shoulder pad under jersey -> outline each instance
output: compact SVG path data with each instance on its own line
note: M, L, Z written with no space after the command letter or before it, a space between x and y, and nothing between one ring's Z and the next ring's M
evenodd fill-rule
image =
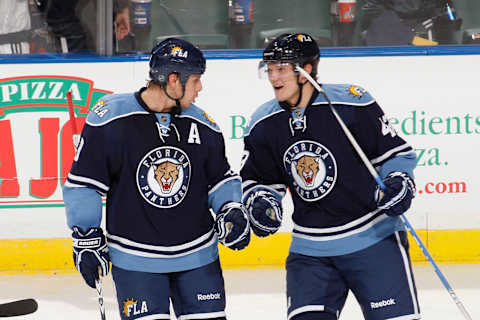
M250 134L251 131L254 127L257 124L273 115L283 111L285 110L281 107L276 99L271 99L273 100L268 101L257 108L252 115L250 119L250 121L248 125L246 135Z
M332 104L342 104L358 106L365 106L370 104L374 102L375 100L366 90L359 86L348 84L323 84L322 87L330 100ZM327 103L323 95L319 94L316 100L312 105Z
M197 106L193 104L192 104L186 109L182 110L182 113L177 117L182 118L191 118L207 126L213 130L219 132L220 132L220 128L219 127L216 123L207 113Z
M136 114L146 114L150 113L140 106L133 93L127 93L123 94L115 94L107 95L99 99L95 105L91 109L88 115L86 123L92 126L102 126L114 120Z

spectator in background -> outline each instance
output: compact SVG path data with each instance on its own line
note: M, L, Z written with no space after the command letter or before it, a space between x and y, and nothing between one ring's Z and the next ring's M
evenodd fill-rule
M0 21L0 53L6 54L17 53L30 53L29 43L26 40L26 31L30 29L31 23L27 0L18 1L16 0L2 0L0 3L0 12L2 12L2 18Z
M363 12L363 20L361 26L362 30L365 31L365 39L366 45L412 45L445 44L454 42L453 35L454 31L459 30L462 20L457 18L454 10L452 1L428 0L366 0L365 4L362 8ZM450 9L446 8L448 2Z
M117 40L121 40L130 34L131 29L130 22L130 13L129 6L128 2L124 1L116 1L117 5L116 8L118 9L115 13L115 24L116 36Z
M96 1L86 0L37 0L36 2L41 10L45 12L46 20L50 30L56 38L58 51L63 52L73 52L96 51L96 42L97 28L96 19L91 19L91 12L96 12ZM117 41L124 38L130 33L129 0L114 0L114 21Z
M52 40L49 36L41 14L37 9L33 0L0 0L0 12L2 15L0 22L0 54L21 54L37 52L44 52L50 50Z

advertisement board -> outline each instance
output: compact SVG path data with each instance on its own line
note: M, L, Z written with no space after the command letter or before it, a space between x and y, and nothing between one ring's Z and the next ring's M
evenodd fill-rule
M341 57L322 58L319 67L319 81L325 83L349 83L358 85L369 91L386 113L392 127L414 147L418 157L418 166L416 170L417 196L407 216L415 228L422 230L480 230L480 217L477 198L480 194L477 159L480 145L480 113L478 109L479 93L476 77L480 72L480 55L439 55L435 56ZM72 129L68 114L66 91L72 92L76 115L82 127L89 109L105 94L133 92L144 86L148 77L148 61L73 63L0 64L0 224L4 226L0 232L0 239L34 239L69 238L70 232L66 226L61 189L73 158ZM234 170L238 170L243 147L242 138L250 116L259 105L274 97L268 81L257 78L257 59L207 59L207 71L202 79L203 89L195 103L207 112L218 124L222 130L226 143L227 156ZM280 231L288 234L292 227L290 216L293 209L288 195L284 200L285 218Z

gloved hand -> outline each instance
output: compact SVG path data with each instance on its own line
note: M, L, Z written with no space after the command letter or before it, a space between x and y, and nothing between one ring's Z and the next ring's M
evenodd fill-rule
M217 215L214 228L220 242L227 247L234 250L240 250L244 248L249 244L250 238L250 227L246 209L243 204L239 203L230 202L225 204Z
M73 243L73 257L76 269L80 272L85 281L90 287L95 288L95 279L97 279L99 275L99 268L101 271L101 275L105 276L108 274L110 266L109 264L110 260L104 234L102 228L91 228L84 232L79 228L75 226L73 229L72 237Z
M410 207L412 200L415 196L416 190L414 181L406 173L400 172L391 172L383 181L387 189L385 190L379 190L377 199L378 207L379 209L383 209L388 216L395 216L400 215L407 211Z
M247 199L246 204L253 233L260 237L264 237L274 233L280 228L282 217L282 207L280 201L270 192L261 190L251 194Z

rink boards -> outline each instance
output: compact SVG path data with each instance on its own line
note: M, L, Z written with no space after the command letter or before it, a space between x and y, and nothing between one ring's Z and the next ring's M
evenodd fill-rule
M352 83L364 87L376 98L398 133L414 146L418 157L418 166L415 172L418 191L413 207L406 215L436 260L446 263L480 263L480 218L478 207L480 184L478 177L478 156L480 127L479 94L476 75L480 74L480 56L478 52L446 51L438 53L419 49L415 52L398 53L375 51L354 55L326 49L319 67L319 81L327 83ZM30 60L0 60L0 226L0 271L72 271L70 231L66 228L61 188L73 158L73 150L65 94L69 89L73 93L77 116L82 124L88 111L98 98L111 92L118 93L133 91L144 85L148 72L147 56L137 56L132 58ZM227 154L233 169L238 170L243 147L242 136L250 115L259 104L274 97L268 83L257 78L256 70L260 54L256 50L238 55L226 53L207 53L207 70L203 80L203 90L196 102L218 123L224 134ZM227 267L279 266L283 264L290 240L292 206L289 198L284 201L285 219L279 234L266 239L254 238L248 249L238 254L221 249L222 263ZM412 240L413 261L426 261Z

